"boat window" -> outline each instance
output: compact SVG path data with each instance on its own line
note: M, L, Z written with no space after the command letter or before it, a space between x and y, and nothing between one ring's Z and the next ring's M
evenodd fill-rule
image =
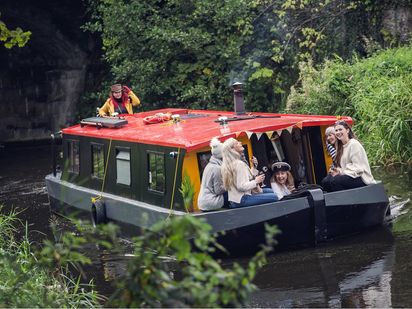
M92 177L103 179L104 175L104 148L102 144L94 144L93 142L92 147Z
M67 156L68 160L68 170L70 173L79 174L79 163L80 165L79 152L80 148L79 145L79 141L73 140L69 140L67 144L67 148L68 154Z
M116 161L117 179L117 183L129 186L131 185L131 176L130 155L130 149L126 148L116 148Z
M165 173L164 158L164 154L162 153L148 152L148 166L149 190L151 190L164 193L165 189Z

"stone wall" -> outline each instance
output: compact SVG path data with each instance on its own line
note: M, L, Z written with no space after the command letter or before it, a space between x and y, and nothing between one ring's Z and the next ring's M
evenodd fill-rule
M383 26L391 35L394 39L398 42L404 43L411 40L412 26L412 7L401 6L400 7L396 7L389 9L384 12L383 19Z
M1 18L11 29L19 26L25 30L30 30L32 34L30 41L24 48L17 48L7 49L0 45L0 142L29 141L49 138L51 133L77 121L77 103L85 89L85 77L96 58L96 53L94 39L88 34L83 32L80 28L84 21L85 11L82 0L63 0L13 1L5 0L1 8Z

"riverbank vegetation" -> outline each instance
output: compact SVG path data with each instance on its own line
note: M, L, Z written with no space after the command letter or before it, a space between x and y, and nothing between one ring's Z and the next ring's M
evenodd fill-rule
M229 86L236 81L244 82L247 95L246 106L249 111L278 111L285 104L290 86L294 84L298 76L298 63L303 60L312 59L317 65L335 53L345 60L354 53L364 56L376 47L396 44L401 41L384 28L382 20L386 10L404 5L405 0L375 2L358 0L348 1L329 0L313 1L282 0L268 1L264 0L210 1L191 0L187 1L166 0L162 1L110 1L88 0L90 21L83 27L87 30L100 34L102 39L104 58L111 70L112 80L129 84L142 99L144 109L163 107L185 107L205 109L230 109L232 100ZM107 95L107 84L100 94L102 103Z
M411 107L411 49L409 44L410 34L394 31L402 21L391 17L410 12L411 0L381 1L338 1L334 0L308 1L285 0L191 1L110 1L88 0L90 21L84 25L84 29L101 35L105 60L111 71L111 80L106 80L102 89L90 97L94 105L97 100L103 102L106 97L108 84L115 81L129 84L142 99L144 110L165 107L186 107L204 109L232 109L230 85L235 81L245 82L246 106L247 111L277 112L285 110L295 112L353 116L356 122L355 130L366 147L372 164L411 163L411 121L408 117Z
M28 229L19 241L16 237L20 224L14 211L7 214L0 210L0 307L80 307L95 308L104 305L119 307L239 307L245 305L250 295L256 288L252 281L258 269L265 264L267 254L272 251L275 243L276 227L267 226L267 244L251 259L245 267L235 263L225 267L212 255L223 249L216 243L216 239L210 232L210 226L193 217L171 218L155 225L152 230L144 233L133 240L134 255L123 275L115 279L117 288L113 295L108 299L98 294L91 283L83 285L82 266L92 263L87 254L87 246L96 245L118 253L124 250L120 247L117 235L118 228L113 224L102 225L94 228L84 222L74 221L76 227L73 231L60 233L56 241L47 240L40 246L35 246L27 239Z
M289 97L286 110L290 112L337 115L348 115L353 117L355 121L354 131L365 145L371 162L377 164L386 164L402 162L412 164L412 117L412 47L403 47L380 51L365 59L355 57L349 61L345 61L339 58L325 61L323 65L316 67L310 62L301 63L299 83L293 88Z
M134 257L129 265L124 277L119 279L117 290L109 301L109 306L122 307L201 307L205 308L214 307L241 307L246 305L250 294L257 289L252 282L257 272L266 262L266 255L272 251L275 244L275 236L278 232L276 227L266 226L266 243L258 253L248 261L247 266L242 266L237 263L230 264L225 267L216 259L211 256L223 250L216 242L215 237L210 233L211 227L202 221L191 216L186 216L160 222L155 225L151 231L147 231L141 236L134 239Z
M28 229L18 220L17 213L14 211L5 214L3 208L0 209L0 307L15 307L26 308L41 307L39 308L50 307L59 308L66 307L75 308L84 307L91 308L98 307L102 298L88 285L81 284L79 280L71 276L68 270L68 263L60 264L58 268L56 264L47 266L43 263L47 256L38 251L28 238ZM20 229L27 232L20 237L16 236Z

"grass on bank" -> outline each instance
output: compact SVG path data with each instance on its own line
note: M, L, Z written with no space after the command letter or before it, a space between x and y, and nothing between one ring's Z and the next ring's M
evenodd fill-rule
M37 252L33 245L27 237L28 234L27 225L25 226L19 221L17 212L13 210L8 213L4 214L4 208L0 206L0 307L18 307L22 308L45 307L49 307L60 308L64 307L79 308L90 308L101 307L100 302L104 299L93 290L91 285L84 285L80 284L79 280L70 276L66 266L61 265L61 268L52 267L43 263L41 253ZM25 229L25 234L18 240L16 236L21 229Z
M133 240L134 258L130 261L124 274L114 280L117 288L114 294L107 300L94 291L92 285L82 285L79 278L73 277L70 266L74 267L81 272L82 265L90 263L90 259L83 253L86 244L96 244L110 249L110 252L122 251L117 233L119 228L113 224L101 225L95 228L81 221L73 221L77 230L61 233L58 241L46 240L39 249L29 242L27 228L20 223L15 212L4 214L0 206L0 307L82 307L92 308L104 306L115 307L239 307L246 306L250 295L256 288L252 282L258 269L266 263L267 254L272 251L275 244L275 236L278 232L276 227L266 226L266 243L256 255L250 259L245 267L235 263L225 268L213 255L218 250L225 250L218 245L214 235L210 234L211 226L202 221L191 216L176 217L160 222L153 226L151 231L146 231ZM20 240L15 239L19 228L26 228L25 236Z
M338 115L347 115L353 117L355 121L354 131L364 145L372 164L380 164L401 163L412 164L412 96L412 46L399 48L383 50L368 58L362 59L354 57L351 61L345 62L340 59L328 60L321 67L316 68L310 63L302 63L300 67L300 78L296 86L292 88L287 104L287 110L296 113L304 113Z

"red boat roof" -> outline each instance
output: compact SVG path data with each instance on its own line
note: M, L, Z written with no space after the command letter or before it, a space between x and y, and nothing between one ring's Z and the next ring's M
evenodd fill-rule
M116 140L181 148L191 151L197 149L208 146L210 141L213 137L217 137L222 141L232 137L236 137L247 134L249 138L252 133L261 134L266 133L270 137L273 132L278 131L278 135L284 129L290 130L294 127L302 127L326 125L332 125L339 119L345 120L351 124L353 120L349 117L344 117L317 115L283 114L265 113L249 113L245 115L237 116L232 112L224 111L197 110L179 109L163 109L154 111L138 113L131 115L122 115L129 123L119 128L102 128L98 129L94 126L90 125L77 125L63 129L62 131L64 135L74 135ZM143 120L147 117L155 115L157 113L170 113L174 115L178 114L181 118L180 122L174 124L172 120L164 122L151 124L145 124ZM234 120L228 121L226 126L220 124L217 120L223 116L230 118L248 118L250 119Z

